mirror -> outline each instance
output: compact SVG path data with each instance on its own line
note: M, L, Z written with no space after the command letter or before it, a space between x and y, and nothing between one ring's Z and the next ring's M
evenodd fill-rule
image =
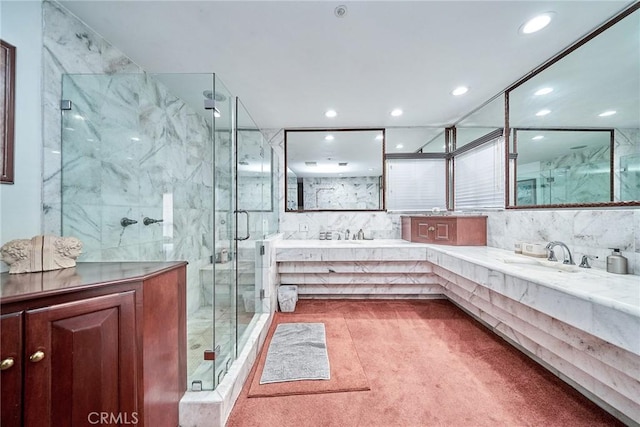
M510 184L509 207L547 207L619 205L640 205L640 95L640 38L632 36L640 33L640 12L636 4L572 47L506 91L508 109L509 147L512 154L509 168Z
M384 182L383 161L385 129L318 129L316 130L285 130L285 176L286 211L293 212L326 210L331 211L377 211L384 210Z
M406 153L445 153L445 127L432 127L426 126L424 127L394 127L385 129L385 154Z
M459 149L470 143L475 141L504 127L504 96L500 95L492 99L460 120L455 125L455 148Z
M613 130L582 130L513 129L513 141L518 153L516 169L516 206L560 204L575 204L611 201L611 150L614 134Z

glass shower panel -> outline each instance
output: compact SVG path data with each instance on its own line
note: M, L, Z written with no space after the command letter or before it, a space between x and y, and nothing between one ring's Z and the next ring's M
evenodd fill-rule
M625 201L636 200L640 200L640 154L629 154L620 158L620 200Z
M213 92L214 74L116 74L112 75L63 75L62 148L62 234L78 236L85 244L80 261L187 261L188 373L189 381L201 381L204 387L214 387L212 363L205 360L205 350L214 350L213 327L213 302L214 274L211 257L214 251L213 111L206 108L203 91Z
M235 357L236 351L235 329L236 325L236 304L237 298L235 242L236 224L234 215L236 194L234 185L235 173L235 104L235 99L216 75L215 90L208 99L214 100L210 105L215 107L214 139L215 165L215 199L214 234L215 245L214 266L215 280L213 298L215 332L214 336L216 353L214 364L214 388L219 384Z
M237 210L238 232L236 237L238 262L237 263L238 302L237 307L237 329L238 351L241 351L250 331L249 327L256 313L261 313L260 289L256 286L257 280L259 249L257 245L264 237L263 226L263 212L271 209L271 150L265 147L265 141L263 135L242 103L237 98L236 102L237 112L236 148L237 170Z

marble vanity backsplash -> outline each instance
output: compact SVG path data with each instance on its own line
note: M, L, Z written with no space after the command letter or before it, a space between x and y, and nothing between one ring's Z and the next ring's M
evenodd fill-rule
M517 210L483 211L482 215L487 215L487 246L513 251L515 242L546 243L555 240L563 241L570 249L574 259L578 264L582 255L598 256L591 263L593 269L606 270L606 258L611 252L611 248L620 248L622 253L629 260L629 273L638 275L640 271L640 209L592 210ZM360 229L364 231L367 238L382 239L397 239L401 237L400 215L381 212L307 212L303 213L283 213L280 218L280 230L286 239L318 239L321 231L343 232L348 228L352 235ZM306 226L309 231L300 231Z

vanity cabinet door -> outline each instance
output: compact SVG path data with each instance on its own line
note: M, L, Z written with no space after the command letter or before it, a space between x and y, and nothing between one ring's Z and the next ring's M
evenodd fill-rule
M421 217L401 217L402 239L412 242L451 245L464 245L481 246L486 245L486 216L445 216L441 217L431 216L425 216Z
M22 425L21 415L22 411L22 318L23 312L17 312L0 316L0 329L2 332L0 346L0 355L1 359L0 372L0 425L3 427L17 427Z
M411 241L423 243L455 244L455 234L456 224L455 219L433 219L413 218L411 228L413 231L411 237Z
M137 421L137 383L135 305L135 291L131 291L96 297L25 311L25 331L24 426L86 426L98 421L101 413L108 413L112 417L119 417L120 423Z

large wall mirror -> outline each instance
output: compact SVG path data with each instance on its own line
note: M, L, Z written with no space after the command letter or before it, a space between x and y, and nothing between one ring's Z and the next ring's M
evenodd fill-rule
M509 165L510 189L507 207L556 207L575 206L640 205L640 36L640 6L637 3L506 91L508 111L507 120L511 158Z
M285 186L286 202L285 211L290 212L313 211L384 211L384 174L383 161L385 129L315 129L313 130L285 130Z

